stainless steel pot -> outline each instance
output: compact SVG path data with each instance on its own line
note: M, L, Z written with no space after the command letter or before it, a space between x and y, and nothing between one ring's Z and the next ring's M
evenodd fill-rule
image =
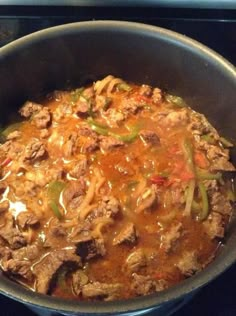
M0 99L1 119L2 123L7 122L10 113L14 112L27 99L33 99L52 90L78 86L109 74L115 75L137 83L145 83L160 87L185 98L193 108L205 114L222 135L229 138L236 138L236 104L235 100L236 82L236 72L233 66L217 54L206 47L186 37L170 31L155 27L135 23L112 21L97 21L76 23L55 27L38 32L18 40L0 49ZM172 310L181 304L187 297L215 278L236 261L236 234L235 215L233 215L223 247L215 261L203 271L176 286L158 294L123 301L111 302L78 302L49 297L32 292L9 280L3 274L1 277L0 292L14 299L27 304L32 308L49 313L53 311L66 315L140 315L145 312L156 309L156 315L167 315ZM231 157L236 162L236 151Z

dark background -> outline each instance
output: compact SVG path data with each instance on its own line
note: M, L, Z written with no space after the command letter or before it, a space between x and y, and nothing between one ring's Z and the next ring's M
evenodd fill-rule
M191 37L201 42L215 50L235 65L236 65L236 10L227 10L179 9L174 8L162 9L156 7L150 8L135 8L127 7L118 8L112 7L58 7L0 6L0 47L17 38L41 29L56 25L78 21L107 19L132 21L145 23L160 26L173 30ZM173 315L176 316L236 316L236 264L227 271L203 289L189 302L180 310ZM0 316L33 316L34 314L21 304L8 299L0 295Z

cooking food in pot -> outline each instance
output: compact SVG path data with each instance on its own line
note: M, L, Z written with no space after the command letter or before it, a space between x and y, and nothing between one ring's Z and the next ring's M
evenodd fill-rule
M105 300L126 299L161 291L200 271L212 261L223 242L226 228L229 221L235 196L232 173L235 169L229 160L229 149L231 142L221 137L204 116L191 109L183 99L147 85L131 84L110 75L90 85L70 91L55 91L39 103L27 101L19 111L24 119L5 128L1 133L0 157L1 165L0 196L0 254L2 271L9 277L34 291L55 296L80 300Z

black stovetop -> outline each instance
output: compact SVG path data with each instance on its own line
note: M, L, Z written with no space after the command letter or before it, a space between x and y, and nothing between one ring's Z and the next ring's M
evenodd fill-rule
M96 19L97 20L108 19L134 21L160 26L176 31L189 36L205 44L218 52L235 65L236 65L236 10L203 10L197 9L193 10L187 9L140 8L92 7L56 7L4 6L0 6L0 47L15 39L38 30L52 26L66 23ZM173 315L176 316L236 316L236 300L234 297L236 286L236 265L235 265L203 289L187 304L180 310ZM34 314L21 304L0 295L0 316L33 316Z

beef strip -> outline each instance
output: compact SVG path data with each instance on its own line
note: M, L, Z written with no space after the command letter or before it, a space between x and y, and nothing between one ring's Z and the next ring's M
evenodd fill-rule
M183 227L182 223L178 223L173 225L162 235L161 243L161 247L167 252L172 251L176 243L180 238L182 235L183 231Z
M185 251L179 260L176 265L180 271L184 276L188 277L192 275L198 271L201 270L201 266L198 260L196 252L192 251Z
M142 248L141 248L132 252L127 258L125 263L125 267L128 271L132 273L134 272L138 272L139 270L147 265L147 258Z
M69 208L76 209L81 204L85 193L85 185L84 181L80 180L82 181L71 181L64 190L63 193L63 201L66 207L71 207Z
M51 252L41 261L34 267L34 273L36 276L36 286L37 292L45 294L50 294L52 289L55 284L57 277L61 270L65 267L72 270L79 268L81 266L81 262L80 257L76 255L74 249L63 249L61 250L56 250Z
M129 223L125 225L113 240L113 245L119 245L124 243L125 244L132 245L136 243L137 239L137 235L135 227L133 223Z
M99 138L99 142L100 148L101 150L107 152L105 151L113 150L115 148L120 147L124 145L124 142L119 140L114 137L110 136L100 136Z
M158 136L154 131L148 130L141 130L139 134L141 138L145 144L155 145L159 145L160 144L160 140Z
M33 163L39 160L46 158L47 151L43 143L43 142L40 141L36 139L31 139L31 140L27 145L25 148L23 159L23 161L27 161L31 163Z
M106 252L103 239L94 238L88 235L88 236L81 237L76 243L76 247L77 247L76 253L83 259L81 260L89 260L100 256L104 256Z
M88 164L87 158L85 156L77 162L76 163L74 167L72 168L70 172L69 172L71 176L78 179L82 176L84 176L87 170Z
M21 212L17 217L17 221L19 226L23 229L28 228L26 227L31 227L35 226L39 224L39 220L35 214L31 212Z
M36 113L42 109L42 105L38 104L33 102L27 101L20 110L19 112L23 117L28 118L33 114Z
M147 276L139 275L135 273L133 273L132 276L133 278L131 286L132 290L134 291L136 295L147 295L158 291L158 292L163 290L167 288L168 286L167 282L165 280L161 279L157 281L156 280L152 280L150 276Z
M122 285L117 283L115 284L111 284L96 282L92 283L90 283L83 286L82 289L82 294L84 298L96 299L100 298L106 301L116 300L114 299L120 298L119 297L121 293Z
M84 271L80 270L77 270L77 271L73 273L72 280L72 286L73 290L76 295L80 295L82 291L82 287L87 284L89 280L87 275L86 275Z
M5 212L8 211L10 204L8 200L3 200L5 201L0 202L0 214Z
M8 260L3 262L2 267L5 272L13 276L19 277L19 276L29 281L32 281L33 277L33 274L31 270L31 262L30 262L26 260L20 260L10 259Z
M139 93L141 95L146 97L150 97L152 93L152 88L148 85L143 84L140 88Z
M222 238L224 237L225 227L224 219L222 215L218 213L214 212L212 212L209 216L207 220L203 223L203 225L207 234L211 239L218 238Z

